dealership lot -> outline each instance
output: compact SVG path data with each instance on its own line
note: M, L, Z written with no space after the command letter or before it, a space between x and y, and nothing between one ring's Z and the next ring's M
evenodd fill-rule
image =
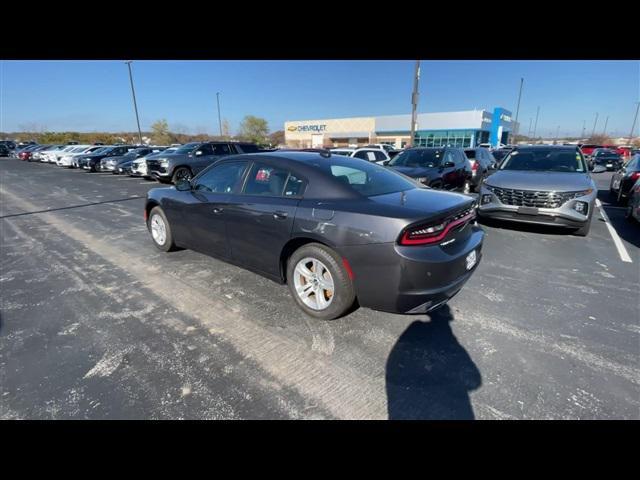
M152 246L142 216L145 193L159 184L135 178L98 174L6 159L0 160L1 255L0 362L2 370L0 418L503 418L640 418L640 226L625 222L621 208L610 205L607 190L611 173L594 175L601 190L600 201L612 226L608 227L597 210L589 236L584 239L546 228L488 225L482 262L460 294L434 315L400 316L363 309L333 322L313 321L298 310L285 287L238 268L188 250L163 255Z

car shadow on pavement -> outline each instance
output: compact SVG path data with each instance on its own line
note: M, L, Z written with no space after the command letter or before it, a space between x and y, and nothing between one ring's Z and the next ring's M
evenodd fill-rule
M481 373L467 352L454 336L450 324L454 318L449 306L445 305L430 314L430 321L414 321L400 336L389 355L386 366L386 386L388 405L388 418L394 420L425 419L475 419L470 400L469 392L480 387L482 383Z

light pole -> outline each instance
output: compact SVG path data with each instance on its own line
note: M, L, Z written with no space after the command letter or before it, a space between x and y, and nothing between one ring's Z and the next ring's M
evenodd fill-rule
M533 135L534 140L535 142L537 127L538 119L540 108L538 105L537 109L535 121Z
M591 136L592 137L594 136L597 123L598 117L598 112L596 112L596 114L593 128Z
M421 61L417 60L415 66L413 89L411 100L412 102L412 112L411 125L409 146L414 147L414 138L416 130L417 112L417 107L419 94L418 90L420 71L420 62Z
M132 61L128 59L128 61L123 62L127 64L132 92L133 101L136 118L139 137L139 144L142 145L142 137L141 132L138 112L135 94L134 86L132 76L131 65Z
M532 120L534 119L530 118L530 121L529 126L527 131L527 135L530 139L531 134Z
M220 93L218 91L216 94L217 100L218 115L219 123L219 127L220 135L222 138L222 128L220 110L220 106L219 97Z
M583 120L583 127L582 131L581 140L584 140L584 138L586 127L586 120Z
M638 115L638 111L640 110L640 102L636 102L637 106L633 122L629 138L629 145L633 144L632 143L633 137L633 131L634 131Z
M606 135L606 132L608 121L609 116L606 117L604 128L603 131L603 136Z
M518 122L520 103L523 84L524 79L522 77L521 79L519 93L518 98L516 114L514 128L513 136L513 140L514 144L516 143L516 139L518 126Z

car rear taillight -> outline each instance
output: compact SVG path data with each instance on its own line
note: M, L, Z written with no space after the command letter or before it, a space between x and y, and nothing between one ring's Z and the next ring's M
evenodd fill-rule
M476 217L475 206L459 214L436 223L424 225L415 226L407 228L402 234L399 243L402 245L421 245L437 243L446 237L450 231L472 220Z
M631 180L635 182L639 177L640 179L640 172L635 172L630 175Z
M470 161L471 165L472 172L473 171L477 171L478 167L478 165L477 161Z

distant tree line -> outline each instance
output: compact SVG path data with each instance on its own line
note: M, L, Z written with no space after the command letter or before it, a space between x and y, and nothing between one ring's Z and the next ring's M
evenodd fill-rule
M253 142L262 146L276 146L284 143L284 131L279 130L270 134L267 121L262 118L249 115L244 117L236 135L231 135L228 119L222 121L222 135L212 135L204 133L190 134L184 132L185 128L177 125L173 130L165 119L161 119L151 124L151 131L142 131L142 137L148 139L149 143L159 145L182 144L191 142L228 140L233 141L246 141ZM33 141L42 144L65 144L71 141L76 141L81 144L106 143L104 144L125 143L137 144L139 140L138 132L81 132L67 131L63 132L45 131L41 129L29 128L19 132L0 132L0 137L24 142Z

